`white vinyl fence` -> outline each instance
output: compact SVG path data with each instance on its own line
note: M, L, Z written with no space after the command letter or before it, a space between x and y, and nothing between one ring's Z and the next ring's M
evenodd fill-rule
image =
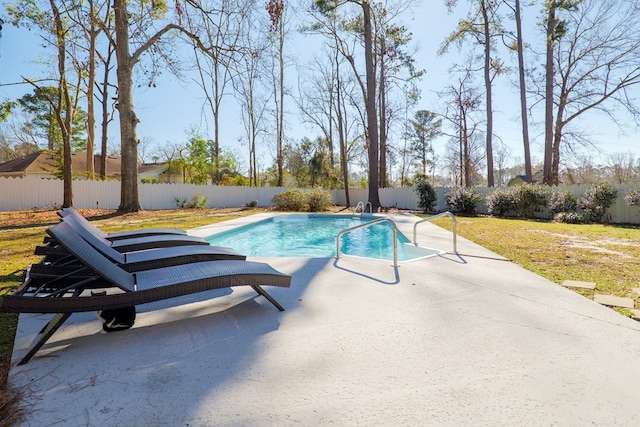
M144 209L152 210L177 208L180 203L192 201L194 197L201 195L205 197L209 207L234 207L243 206L255 200L261 206L270 206L272 197L287 189L271 187L248 187L200 186L189 184L139 184L140 202ZM55 208L63 204L63 181L54 179L28 178L0 178L0 211L6 211L26 209ZM78 208L93 208L118 209L120 202L120 181L101 181L75 180L73 184L73 196L74 206Z
M256 201L259 206L270 206L272 197L288 189L280 187L254 187L200 186L189 184L140 184L139 188L141 205L145 210L174 209L184 201L190 202L195 196L201 195L206 197L208 207L238 207ZM7 211L29 209L54 209L60 207L63 201L63 182L59 180L26 177L28 178L0 178L0 211ZM120 181L97 181L79 180L73 182L74 206L78 208L94 208L117 209L120 203ZM386 188L378 190L382 206L413 210L417 209L417 197L412 188ZM618 200L608 211L610 222L624 224L640 224L640 207L626 207L623 198L631 186L618 185ZM349 189L350 205L354 206L360 201L365 202L368 198L368 189ZM436 188L438 199L435 209L439 211L447 210L445 199L448 188ZM345 190L331 190L335 205L346 205ZM565 187L576 196L583 196L589 185ZM483 197L492 192L494 188L477 188L476 191ZM481 213L488 213L482 202L477 209Z

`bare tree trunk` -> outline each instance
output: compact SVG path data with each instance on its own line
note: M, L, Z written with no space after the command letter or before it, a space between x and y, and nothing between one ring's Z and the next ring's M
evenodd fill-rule
M347 207L352 206L350 205L349 184L348 159L348 153L346 139L346 132L344 122L342 92L342 82L340 76L340 70L338 56L338 51L336 50L335 62L336 64L336 115L338 127L340 150L340 159L343 178L346 204Z
M551 4L549 7L546 24L546 52L545 81L545 139L544 162L544 171L543 184L553 184L552 174L553 146L553 94L554 72L554 57L553 53L554 41L554 32L556 23L555 14L555 7Z
M250 132L251 136L250 140L249 153L250 157L249 162L249 176L250 186L257 187L257 171L256 148L257 130L256 113L253 100L254 93L253 85L254 81L251 75L249 85L250 89L249 98Z
M468 125L466 115L466 113L462 113L462 124L464 155L463 153L464 163L464 187L471 187L471 165L470 161L469 140Z
M277 140L277 155L278 177L278 186L282 187L284 183L283 178L283 165L284 161L283 150L284 128L284 93L285 89L284 84L284 39L285 35L284 28L284 19L280 19L279 24L279 43L278 50L279 72L279 109L277 113L277 127L278 131Z
M93 0L89 0L87 5L90 15L90 19L88 32L89 38L89 62L87 90L87 149L86 158L88 179L93 180L95 177L94 156L95 134L95 116L94 97L96 70L95 66L96 46L96 42L98 31L95 24L94 7Z
M552 153L553 151L551 170L550 185L559 185L559 174L560 148L562 137L561 128L556 127L554 134L553 146Z
M371 19L370 0L363 0L362 3L364 26L365 66L366 74L366 100L368 147L369 171L369 193L368 200L371 204L374 212L378 210L381 206L379 198L379 171L378 167L379 149L375 91L376 92L375 72L373 62L372 24Z
M460 119L459 140L459 160L458 158L459 164L459 184L461 187L464 186L463 178L464 174L464 151L463 136L462 119Z
M209 95L203 70L198 54L196 52L195 59L201 82L201 86L205 94L205 99L211 110L214 124L214 128L213 151L211 159L213 170L211 176L213 185L219 183L220 179L220 163L219 159L220 155L219 144L219 123L220 91L219 83L220 71L220 63L216 55L211 55L212 64L211 69L212 75L211 79L213 86L213 95Z
M69 207L73 206L73 198L72 181L73 177L72 168L71 142L72 126L72 120L74 113L69 91L68 83L66 77L66 48L65 31L60 14L59 10L54 0L50 0L50 6L53 13L57 48L59 81L58 96L57 106L54 108L57 121L60 126L62 135L63 143L63 207ZM64 117L61 113L64 108Z
M525 74L522 25L520 0L515 0L515 16L517 35L518 72L519 77L522 131L524 150L525 176L528 183L533 182L530 149L527 103Z
M134 63L129 50L129 18L125 0L114 0L114 10L116 42L115 50L117 59L118 99L117 107L120 119L122 173L121 180L121 200L118 212L137 212L141 210L138 188L137 127L138 119L135 112L133 98L133 81L132 76Z
M552 148L552 157L550 179L549 185L558 185L559 183L560 148L562 140L562 130L564 126L562 122L565 110L567 104L566 100L565 89L566 85L563 84L556 115Z
M486 1L482 0L480 4L483 17L483 26L485 43L484 62L484 76L486 95L486 114L487 120L486 143L487 173L487 183L488 187L494 187L493 143L492 145L493 136L493 122L492 99L491 59L491 41L489 25L489 19Z
M379 187L384 188L388 187L387 172L387 155L386 110L386 89L385 85L386 81L384 56L385 48L385 40L382 36L380 50L381 52L379 64L380 69L379 86L379 94L378 94L380 102L379 120L380 158Z
M219 183L221 179L220 166L220 148L219 139L220 135L219 126L219 109L220 103L219 101L221 96L220 91L218 79L219 77L219 72L218 65L216 60L215 70L214 85L214 97L216 105L213 112L214 126L214 150L215 152L213 161L214 167L214 174L215 184Z
M328 133L327 140L328 147L329 151L329 156L330 166L333 168L335 165L334 140L333 138L334 134L334 106L337 105L336 93L338 89L334 87L334 80L332 76L331 84L328 90L329 94L328 105L328 128L326 133ZM338 78L336 75L336 81Z
M108 126L111 120L109 112L109 76L111 68L111 60L113 52L112 48L110 46L107 55L104 59L104 73L103 80L101 84L102 109L101 126L101 147L100 170L100 179L105 180L107 176L106 162L108 151Z

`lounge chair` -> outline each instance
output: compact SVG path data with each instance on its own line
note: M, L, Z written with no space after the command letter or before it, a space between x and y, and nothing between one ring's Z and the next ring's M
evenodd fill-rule
M190 245L156 248L139 251L127 252L119 252L111 246L111 242L92 233L73 218L69 217L63 219L61 223L51 228L59 228L68 227L104 255L127 271L131 272L201 261L222 260L243 260L247 257L238 253L231 248L218 246Z
M92 230L97 235L109 240L115 240L126 239L134 237L141 237L161 235L187 235L186 231L178 229L158 228L152 228L135 230L111 233L107 234L101 230L89 221L74 208L70 207L68 208L64 208L57 214L62 218L69 217L73 217L84 224L88 228Z
M115 264L69 228L62 223L49 229L50 234L83 265L83 269L48 283L45 287L26 280L13 295L4 296L1 302L0 311L20 313L54 313L53 318L43 327L26 355L20 360L19 364L26 364L65 321L75 312L110 310L131 307L146 303L213 289L245 285L252 287L258 294L263 296L279 310L284 311L283 307L260 286L290 287L291 277L276 270L267 264L242 260L207 261L130 273ZM108 289L110 293L103 295L93 295L91 289Z
M164 234L124 238L115 240L110 240L104 237L104 233L80 216L72 215L67 217L62 217L62 222L69 222L75 230L83 230L85 236L91 234L96 238L102 240L106 246L108 246L121 253L145 250L149 249L165 247L172 247L188 245L198 245L209 246L209 242L200 237L186 235L170 234ZM53 245L51 245L52 239L45 239L45 241L55 248L55 239L53 239ZM48 248L43 248L42 252L46 254Z
M120 253L112 248L102 239L88 232L81 227L77 229L71 224L75 222L68 218L51 228L58 230L56 234L65 233L76 233L112 262L128 272L135 272L198 262L221 260L245 260L246 256L238 253L231 248L216 246L193 245L151 249L140 251ZM57 246L56 251L57 256L51 257L49 252L39 263L32 265L27 269L24 280L29 282L29 286L36 288L50 289L62 279L79 278L95 275L71 253L62 246ZM48 232L55 239L49 228Z

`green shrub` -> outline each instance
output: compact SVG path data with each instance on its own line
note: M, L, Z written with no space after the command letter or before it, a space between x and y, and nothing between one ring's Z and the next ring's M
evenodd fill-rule
M418 196L418 207L422 209L424 213L425 212L433 211L433 207L437 200L437 195L434 189L430 183L425 179L423 178L418 180L414 186L414 191Z
M307 203L309 207L309 211L313 212L326 211L329 207L333 205L333 199L330 193L323 189L312 189L306 191Z
M207 207L208 201L203 194L197 194L192 197L193 198L189 201L185 198L174 197L174 200L178 208L195 208L202 209Z
M191 201L187 204L186 208L192 208L203 209L207 206L208 202L208 201L204 195L200 194L197 194L192 197Z
M489 214L500 217L516 216L522 218L533 218L547 206L548 192L547 187L525 183L521 185L495 190L486 197L485 201Z
M547 187L526 183L521 185L510 187L508 191L512 192L512 199L514 203L514 208L517 215L521 218L534 218L536 213L541 212L542 209L547 206L548 191Z
M180 208L185 208L187 204L187 200L186 198L182 198L174 197L174 201L177 207Z
M308 208L308 204L303 190L299 189L291 189L283 192L273 197L271 201L275 204L278 210L293 211L303 211Z
M573 195L567 190L557 191L552 193L550 197L549 206L553 213L557 214L565 212L575 212L577 208L577 197Z
M580 224L587 223L589 219L586 215L573 211L562 212L556 213L553 219L554 222L559 222L573 224Z
M257 200L253 200L249 202L244 206L251 208L257 207L258 206L258 202Z
M515 211L515 201L512 192L505 189L496 189L484 199L489 214L498 217L512 216Z
M291 211L325 211L334 203L331 195L328 191L321 189L302 190L300 189L290 189L273 197L271 201L275 204L278 210Z
M482 200L481 196L477 194L475 190L469 188L457 187L446 193L446 202L450 211L454 213L461 213L469 215L473 215L477 213L477 204Z
M583 209L585 213L592 222L601 223L605 217L606 211L617 199L618 192L611 184L605 183L599 183L597 184L593 184L585 193L583 197L579 199L578 206Z

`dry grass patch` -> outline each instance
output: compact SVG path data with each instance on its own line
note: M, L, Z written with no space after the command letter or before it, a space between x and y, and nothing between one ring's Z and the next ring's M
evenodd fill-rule
M24 414L24 409L21 405L22 399L22 390L13 387L7 382L9 369L9 361L13 345L17 323L17 314L0 313L0 414L0 425L5 426L10 426L17 425L22 421Z
M6 385L6 378L9 370L2 368L4 369L0 369L0 381L2 381L0 387L0 425L8 427L11 426L18 426L23 419L25 411L21 404L23 398L20 390Z

